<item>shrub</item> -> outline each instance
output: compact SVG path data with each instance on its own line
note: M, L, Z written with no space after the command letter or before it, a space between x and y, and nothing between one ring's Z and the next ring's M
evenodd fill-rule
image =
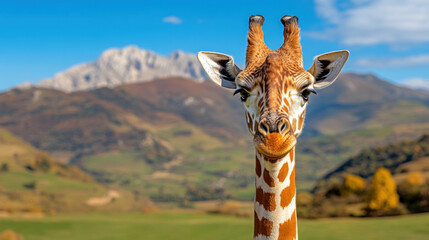
M371 182L367 200L367 206L370 211L386 211L394 208L398 205L399 201L399 197L396 190L396 185L389 170L384 168L379 168L376 172Z
M423 178L419 172L413 172L409 173L406 179L398 185L398 192L400 197L400 201L405 204L408 209L412 212L423 212L428 210L429 206L429 186L425 184L425 182Z
M225 193L225 189L224 188L204 187L188 187L186 191L186 198L191 201L211 200L216 199L223 199L227 197Z
M0 240L23 240L23 237L19 234L18 234L13 231L9 229L4 231L3 231L1 235L0 236Z
M221 214L234 216L245 217L251 217L253 212L254 211L247 211L243 209L243 204L237 201L226 201L220 206L218 210L214 211L215 213L219 213Z
M406 181L406 183L410 185L411 186L420 186L424 184L425 182L424 178L422 177L420 172L412 172L408 174Z
M36 189L36 185L37 185L36 181L30 181L32 182L23 183L23 187L30 190L34 190Z
M358 194L362 193L364 192L366 187L366 183L364 179L361 177L356 175L348 174L344 179L344 184L343 182L344 189L348 192L352 192Z
M9 165L7 163L3 163L0 168L0 172L8 172L9 170Z
M43 214L43 212L44 212L42 207L34 203L32 203L25 207L24 211L31 213Z
M38 169L44 172L48 172L51 169L52 165L51 161L45 156L41 155L37 155L39 156L36 156L35 163L36 169Z
M305 192L299 192L296 197L297 211L297 215L300 217L307 218L312 217L312 212L313 196L311 193Z

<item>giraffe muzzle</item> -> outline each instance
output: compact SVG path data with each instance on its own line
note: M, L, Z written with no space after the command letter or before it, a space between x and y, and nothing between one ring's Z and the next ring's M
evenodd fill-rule
M291 125L289 121L285 115L281 114L272 113L264 117L262 117L258 125L257 131L254 137L254 144L258 151L265 156L272 159L280 158L287 154L292 148L296 143L296 138L292 132Z

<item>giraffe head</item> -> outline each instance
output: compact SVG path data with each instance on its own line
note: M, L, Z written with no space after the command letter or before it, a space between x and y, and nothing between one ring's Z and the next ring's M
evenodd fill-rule
M254 144L258 152L271 161L275 162L287 154L295 145L302 129L310 94L316 94L316 89L324 88L335 81L346 61L349 55L349 51L338 51L317 56L310 69L304 70L303 66L298 23L298 17L285 16L280 19L284 27L284 43L278 50L273 51L264 44L262 26L265 19L261 16L250 16L249 22L248 45L246 55L246 65L244 71L236 66L231 56L212 52L198 52L198 58L211 80L223 87L235 89L234 95L239 93L245 108L247 124L249 131L254 137Z

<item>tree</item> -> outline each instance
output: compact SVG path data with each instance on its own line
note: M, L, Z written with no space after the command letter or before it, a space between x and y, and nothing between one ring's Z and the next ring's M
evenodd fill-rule
M9 229L4 231L0 234L0 240L23 240L23 237L19 234L18 234L13 231Z
M367 200L367 205L370 210L375 211L381 210L384 211L389 210L394 208L398 205L399 201L399 197L396 189L396 185L389 170L384 168L379 168L376 172L371 182Z
M8 172L9 170L9 165L6 163L4 163L1 165L0 172Z
M366 184L365 180L361 177L356 175L350 174L349 174L345 176L344 181L344 186L345 190L351 192L356 193L360 193L364 192L366 185Z
M427 211L429 204L429 186L425 185L425 180L422 176L420 172L412 172L408 174L407 178L398 185L398 193L400 197L400 201L405 204L408 209L412 212L420 212Z

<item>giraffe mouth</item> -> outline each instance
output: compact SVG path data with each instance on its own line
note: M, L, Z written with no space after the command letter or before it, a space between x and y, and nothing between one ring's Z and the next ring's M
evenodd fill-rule
M296 137L292 134L288 134L285 136L279 133L271 133L264 137L258 134L254 135L254 145L258 152L268 159L270 162L275 162L280 159L287 155L290 151L296 144Z

